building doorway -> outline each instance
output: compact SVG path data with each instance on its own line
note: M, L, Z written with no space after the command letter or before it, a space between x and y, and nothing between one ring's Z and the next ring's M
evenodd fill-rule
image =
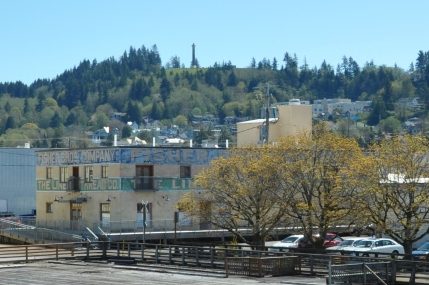
M150 190L154 189L153 186L153 165L137 165L136 168L136 190Z
M80 203L71 203L70 206L70 215L71 229L74 230L78 230L79 228L79 220L83 219L82 218L82 204Z

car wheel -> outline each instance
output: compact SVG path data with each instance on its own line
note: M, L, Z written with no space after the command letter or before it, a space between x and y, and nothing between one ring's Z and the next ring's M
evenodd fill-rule
M399 254L399 252L395 250L394 252L393 250L391 257L393 258L397 258L397 257Z
M369 257L369 254L367 253L362 253L362 257Z

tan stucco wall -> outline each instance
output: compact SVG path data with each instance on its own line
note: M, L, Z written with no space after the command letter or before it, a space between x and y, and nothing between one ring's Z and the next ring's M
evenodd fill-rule
M99 224L101 216L101 204L106 203L110 194L110 221L135 221L137 216L137 204L146 201L152 204L152 220L172 220L177 209L177 204L181 196L193 187L192 179L180 179L180 165L191 165L191 177L195 176L204 168L210 166L206 164L192 164L191 153L195 151L197 161L207 156L207 149L199 149L193 150L186 149L182 154L183 163L163 163L165 157L159 158L160 163L105 163L62 165L57 162L54 151L49 151L49 154L40 156L40 164L36 168L36 179L37 185L36 198L37 220L70 220L72 204L70 200L74 200L78 197L88 197L86 202L81 202L82 218L89 227L95 223ZM120 183L122 178L133 179L136 175L136 165L149 165L153 167L153 176L172 180L170 186L161 190L128 190L117 184L104 187L94 186L75 192L67 189L67 183L59 183L60 167L68 167L68 176L73 176L73 167L79 167L79 178L84 179L84 166L93 166L93 177L95 181ZM165 159L180 159L179 149L156 150L157 153L168 153ZM101 173L102 166L109 166L108 179L101 179ZM46 167L52 167L52 179L46 179ZM46 213L46 203L52 203L52 213ZM132 149L131 155L138 153L139 149ZM54 202L55 198L61 198L59 202ZM83 186L92 185L96 184L90 183ZM214 150L225 152L228 150ZM169 201L165 200L167 195ZM48 166L43 166L45 162Z
M312 109L311 105L277 105L279 117L274 123L272 118L270 119L269 136L269 140L272 141L279 137L293 134L300 130L312 130ZM237 145L238 147L250 144L257 144L259 141L260 126L264 125L265 120L260 120L260 122L254 123L249 120L249 123L243 122L237 124Z
M260 127L263 123L246 123L242 122L244 123L237 124L237 145L238 147L250 144L257 144L259 140L259 137Z

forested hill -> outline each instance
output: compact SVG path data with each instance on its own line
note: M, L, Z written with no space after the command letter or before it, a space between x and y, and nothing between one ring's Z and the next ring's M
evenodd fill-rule
M173 123L178 116L190 119L191 115L211 114L221 119L230 116L257 118L262 102L255 95L261 91L254 88L268 82L278 86L271 90L274 101L287 101L292 98L307 100L342 97L357 100L373 100L373 114L368 117L366 123L374 125L391 115L399 98L420 97L425 103L429 103L429 52L418 52L415 59L409 60L417 62L406 71L396 67L378 66L369 61L361 67L350 57L343 57L342 62L335 67L323 61L320 66L309 67L305 60L298 61L297 56L286 53L280 63L276 58L259 60L249 59L249 68L236 68L231 62L215 63L211 67L201 68L197 64L197 68L186 68L176 55L163 64L156 45L151 48L142 47L137 49L132 47L117 59L113 57L101 62L84 60L77 66L60 74L54 80L38 79L28 86L19 81L14 83L0 83L0 144L4 146L17 144L26 139L32 140L34 146L51 146L49 140L65 136L78 136L85 131L98 129L109 124L108 116L114 112L127 112L127 120L134 121L140 124L144 115L167 125Z

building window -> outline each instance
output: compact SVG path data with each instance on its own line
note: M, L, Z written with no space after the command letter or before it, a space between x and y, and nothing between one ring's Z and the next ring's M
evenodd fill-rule
M108 178L109 173L108 172L109 168L108 170L108 166L102 166L102 173L101 177L104 178Z
M136 168L136 177L135 181L136 185L136 190L149 190L154 189L154 180L153 173L154 175L153 169L153 165L137 165Z
M68 179L68 168L66 167L60 167L60 183L67 183Z
M52 167L47 167L46 170L46 179L52 179Z
M53 203L52 202L48 202L47 204L46 202L46 213L53 213L53 211L52 207Z
M137 222L139 227L142 227L143 225L143 204L141 203L137 203ZM149 227L151 226L151 223L153 219L152 216L152 203L147 203L146 206L147 210L146 215L146 226Z
M91 183L93 179L93 167L91 166L85 166L85 183Z
M191 166L180 166L180 178L191 178Z
M100 203L101 217L101 226L104 227L109 227L110 225L110 204L108 203L102 203L101 205Z

